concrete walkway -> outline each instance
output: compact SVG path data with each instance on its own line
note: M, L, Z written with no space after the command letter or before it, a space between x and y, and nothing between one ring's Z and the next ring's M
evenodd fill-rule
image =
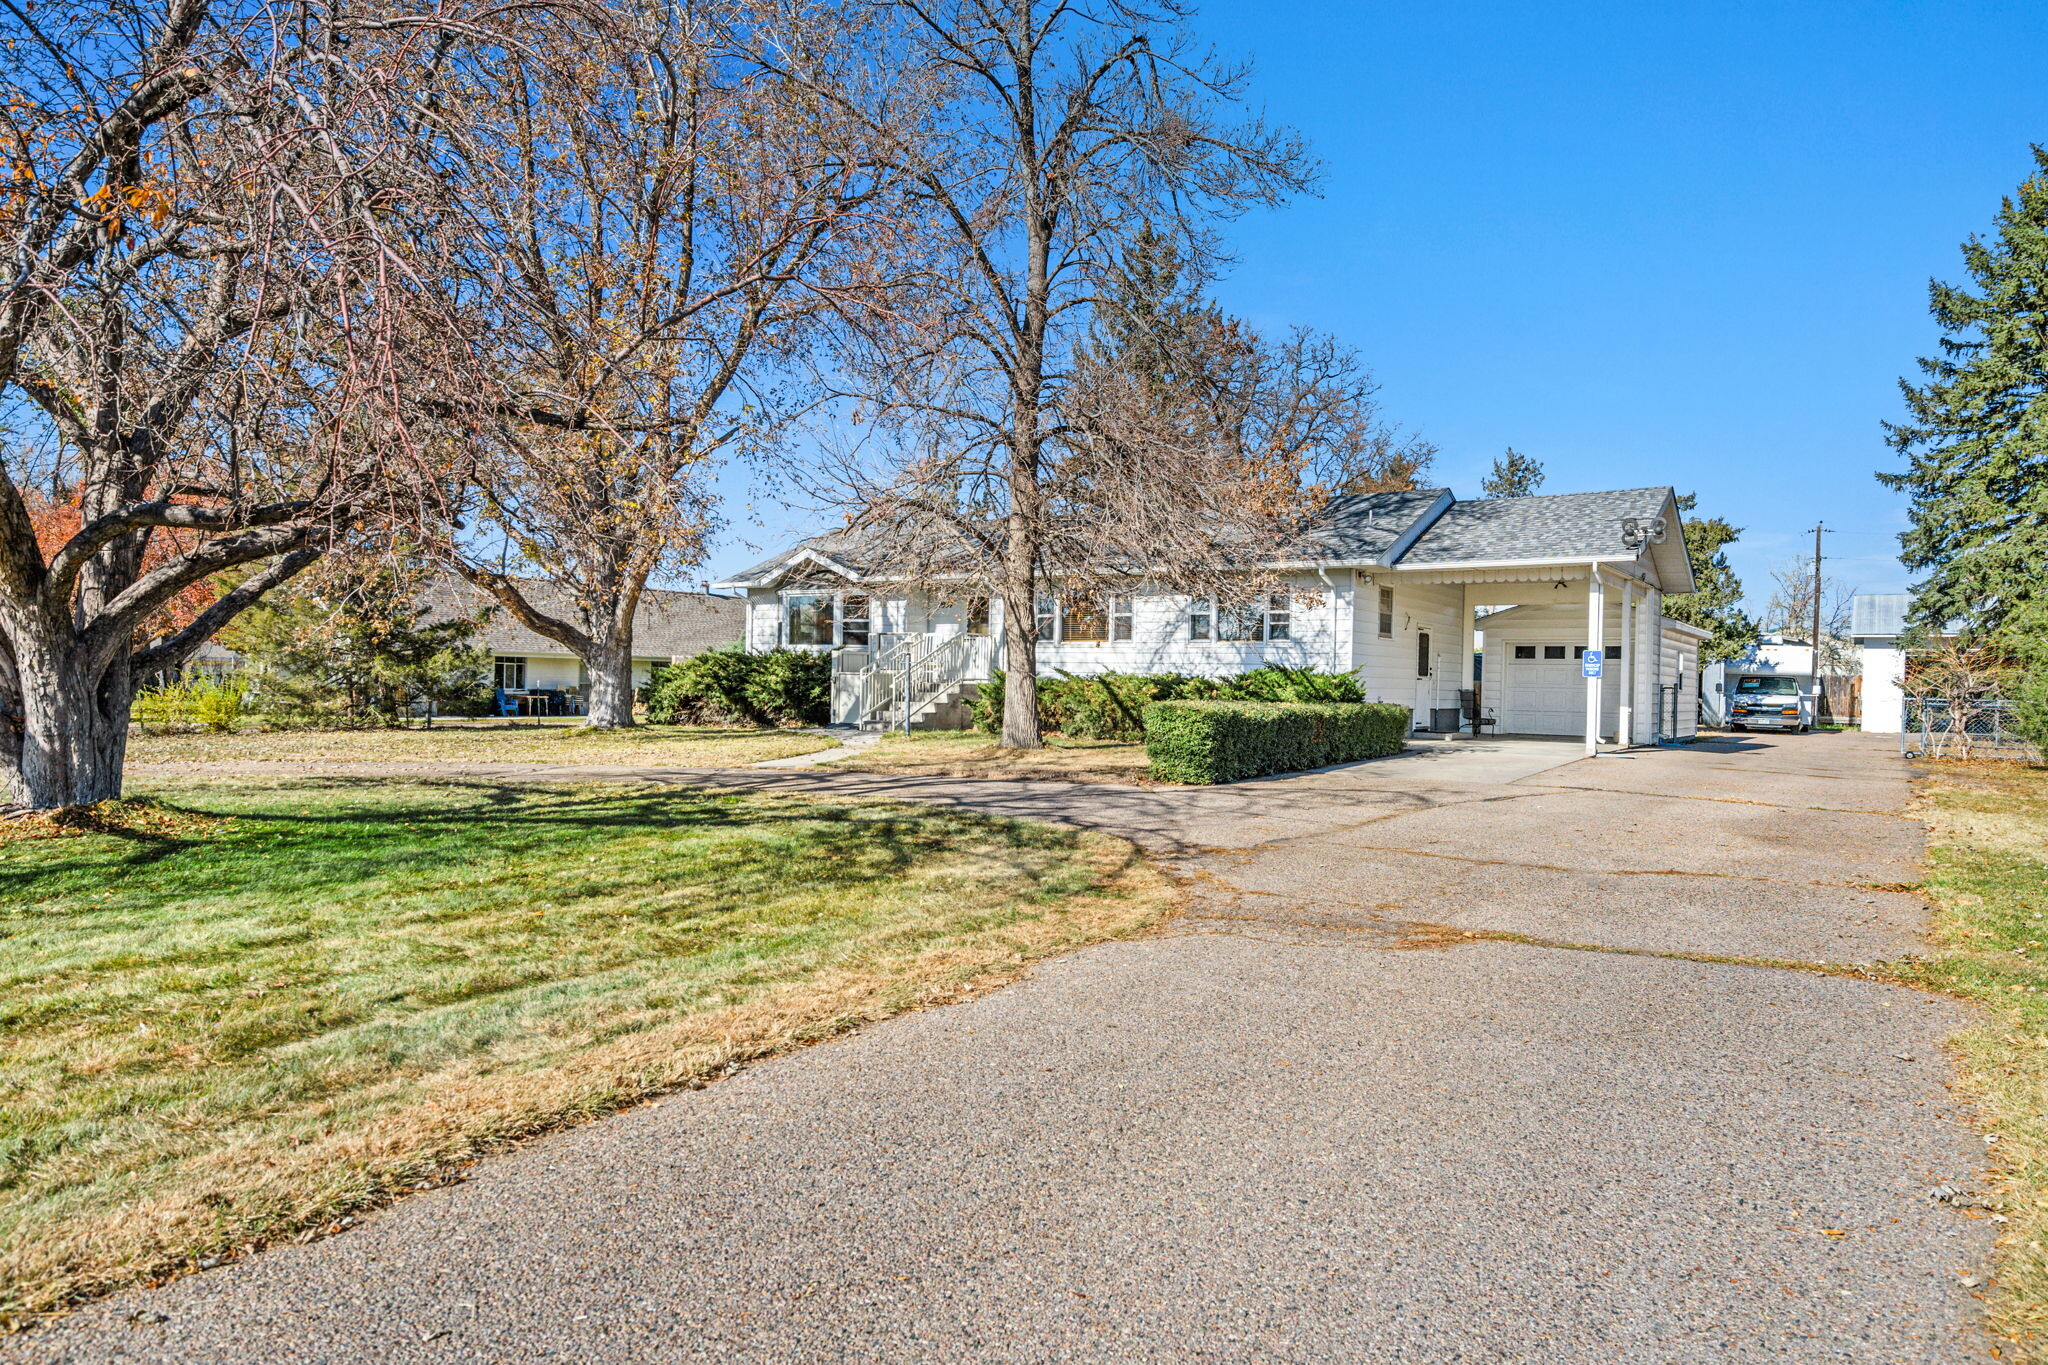
M1965 1275L1982 1272L1989 1229L1923 1197L1939 1181L1973 1185L1982 1146L1949 1105L1940 1040L1969 1020L1956 1003L1866 981L1700 957L1859 961L1913 951L1922 907L1884 886L1918 880L1919 828L1901 817L1906 775L1878 740L1806 735L1575 760L1571 747L1501 741L1435 748L1375 764L1206 791L744 771L672 777L765 789L901 796L1111 828L1143 840L1193 877L1198 904L1161 937L1074 953L994 996L896 1021L539 1143L333 1236L112 1302L0 1347L0 1359L87 1361L1688 1361L1946 1362L1981 1358Z

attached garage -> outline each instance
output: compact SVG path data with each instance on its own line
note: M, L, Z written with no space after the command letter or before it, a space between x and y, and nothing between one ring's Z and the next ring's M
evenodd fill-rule
M1584 664L1588 618L1582 605L1518 606L1481 616L1477 631L1481 646L1481 706L1494 717L1494 734L1580 736L1586 731L1587 697ZM1635 639L1627 639L1618 594L1609 595L1603 633L1600 733L1605 740L1617 739L1624 729L1623 708L1655 715L1655 734L1661 738L1685 738L1696 732L1698 686L1697 659L1699 640L1706 632L1659 615L1657 637L1649 637L1647 614L1641 614ZM1629 726L1643 735L1642 715L1631 714Z
M1496 731L1503 734L1570 735L1582 733L1587 709L1583 663L1584 645L1569 645L1554 637L1523 640L1511 637L1502 639L1496 656L1493 631L1487 632L1487 660L1500 659L1499 688L1487 697L1497 720ZM1605 733L1617 732L1621 686L1619 667L1602 668L1602 728ZM1606 646L1604 663L1618 663L1623 653L1619 645Z

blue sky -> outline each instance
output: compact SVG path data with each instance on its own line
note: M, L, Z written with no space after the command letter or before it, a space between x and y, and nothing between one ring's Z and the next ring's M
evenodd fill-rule
M1338 334L1372 364L1388 411L1443 447L1434 479L1472 497L1493 458L1508 444L1545 462L1549 492L1673 483L1746 530L1731 553L1756 605L1769 595L1769 569L1809 549L1816 519L1831 525L1829 572L1869 591L1907 586L1892 537L1904 524L1903 502L1871 477L1893 463L1879 424L1900 414L1895 382L1935 345L1925 281L1959 274L1958 247L2028 170L2028 142L2048 140L2048 5L2033 3L1412 4L1211 0L1196 25L1222 49L1255 59L1254 95L1272 118L1303 130L1325 170L1320 195L1233 225L1238 265L1217 287L1225 306L1274 331L1299 322ZM752 528L735 479L734 527L709 566L713 575L741 565L803 523L768 506Z

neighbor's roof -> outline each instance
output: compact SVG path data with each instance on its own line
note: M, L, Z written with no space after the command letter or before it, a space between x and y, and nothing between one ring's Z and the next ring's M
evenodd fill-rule
M1623 518L1651 519L1663 514L1674 493L1668 486L1615 491L1489 499L1454 503L1421 536L1399 561L1399 567L1430 567L1501 561L1632 557L1636 552L1622 542Z
M743 635L745 601L698 592L649 589L643 592L634 620L634 657L687 658L714 647L737 643ZM564 644L536 635L500 607L476 636L477 645L499 655L561 654L568 652ZM451 575L437 578L422 595L422 604L435 616L471 615L495 601L480 589ZM523 595L538 611L576 623L577 617L572 598L562 587L546 579L517 579Z
M1896 636L1904 632L1913 597L1908 593L1883 594L1858 594L1851 598L1851 627L1849 633L1852 638Z

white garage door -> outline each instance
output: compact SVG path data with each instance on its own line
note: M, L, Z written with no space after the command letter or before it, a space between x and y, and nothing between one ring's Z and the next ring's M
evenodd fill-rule
M1579 647L1559 644L1504 641L1501 647L1507 657L1501 695L1495 703L1499 734L1582 735L1585 727L1585 689ZM1603 733L1612 736L1618 723L1620 661L1610 658L1605 661L1603 681Z

